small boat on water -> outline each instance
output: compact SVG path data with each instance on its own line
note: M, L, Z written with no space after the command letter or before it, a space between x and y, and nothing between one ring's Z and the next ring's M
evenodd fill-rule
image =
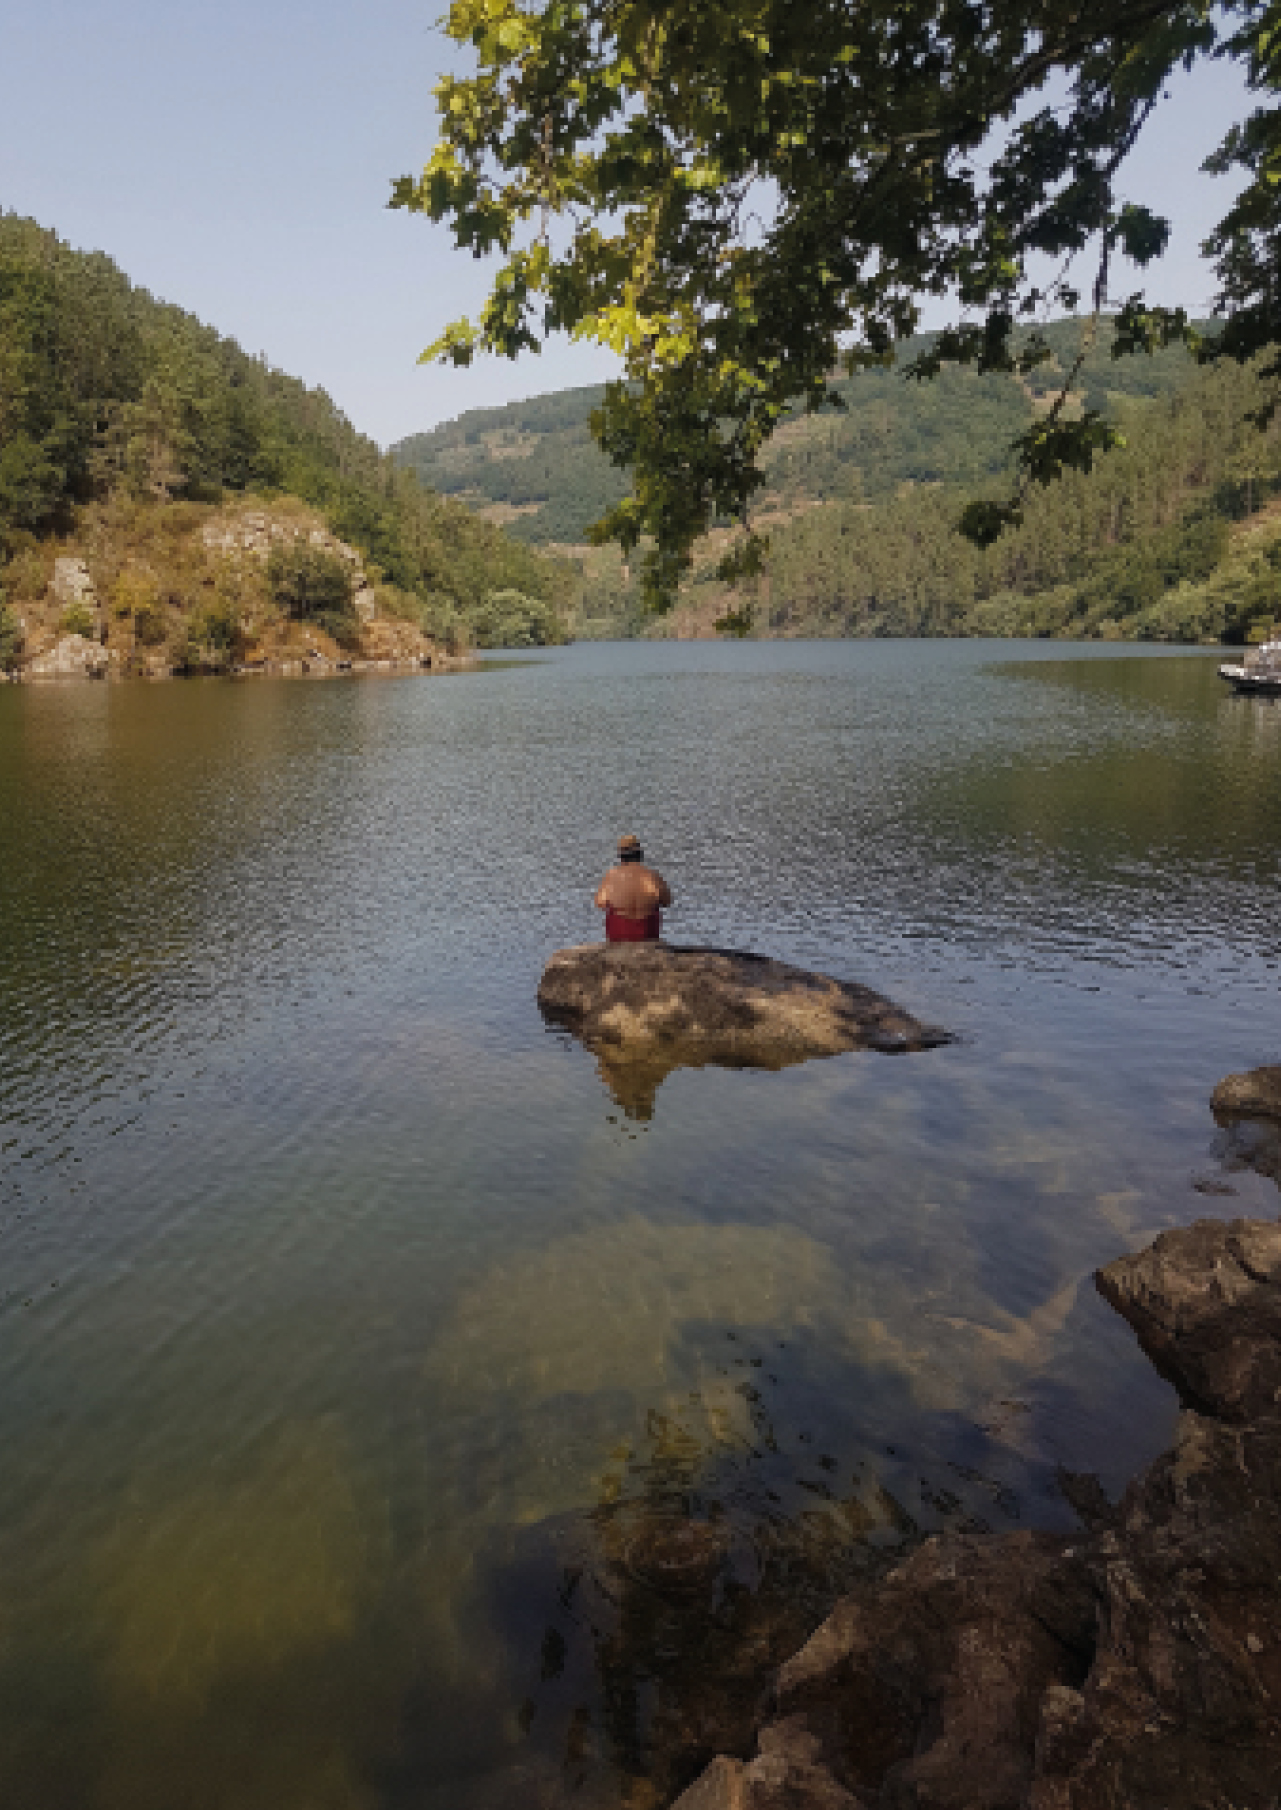
M1241 663L1226 663L1219 666L1219 675L1231 684L1236 692L1248 694L1281 695L1281 640L1274 640L1259 646L1248 649Z

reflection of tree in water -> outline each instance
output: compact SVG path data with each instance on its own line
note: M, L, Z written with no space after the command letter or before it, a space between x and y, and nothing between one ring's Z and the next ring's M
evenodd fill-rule
M649 1413L642 1441L613 1453L572 1558L562 1569L557 1613L542 1636L537 1686L521 1712L527 1729L540 1711L540 1699L573 1669L575 1647L587 1648L597 1712L581 1700L589 1675L579 1680L565 1730L565 1785L575 1803L600 1762L610 1770L614 1792L636 1806L665 1803L717 1752L751 1752L754 1709L773 1670L797 1647L842 1593L893 1563L917 1531L911 1518L875 1479L843 1494L836 1485L836 1460L816 1452L798 1476L794 1458L782 1453L750 1356L738 1360L749 1376L691 1397L677 1410Z

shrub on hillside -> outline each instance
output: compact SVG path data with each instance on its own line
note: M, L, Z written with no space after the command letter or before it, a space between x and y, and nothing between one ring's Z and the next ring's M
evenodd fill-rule
M267 574L269 588L274 604L293 619L354 618L352 570L343 559L328 550L301 541L274 546L268 559Z
M3 567L3 588L9 600L19 606L36 603L44 599L53 572L56 553L54 543L39 543L33 535L10 535L10 555Z
M144 647L154 647L163 643L169 632L169 621L162 602L158 602L137 611L133 618L135 641Z
M0 601L0 670L10 670L15 666L24 641L24 633L18 614L8 605Z
M514 589L490 591L482 605L470 613L470 624L476 647L483 648L516 648L563 644L568 638L563 624L552 606Z
M379 587L377 595L380 614L409 622L452 655L462 652L469 644L467 625L452 598L442 592L410 593L393 586Z
M121 620L133 617L140 611L153 608L159 599L159 588L153 574L130 565L122 570L109 587L108 599L113 615Z
M169 630L169 622L158 582L151 573L136 567L125 567L111 585L108 595L112 613L118 619L132 622L135 642L143 646L155 647L165 640Z
M98 623L95 614L90 607L82 602L74 602L66 608L59 620L58 627L60 633L64 635L79 635L89 639L97 638L98 632Z
M241 633L240 613L230 600L219 598L190 615L179 634L178 643L174 650L174 664L187 672L223 671L231 664L236 653Z

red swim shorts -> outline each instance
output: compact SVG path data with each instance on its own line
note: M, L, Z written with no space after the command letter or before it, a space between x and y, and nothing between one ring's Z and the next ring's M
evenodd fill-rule
M659 940L661 928L661 912L656 910L644 919L629 918L617 912L612 908L607 908L605 923L606 941L613 942Z

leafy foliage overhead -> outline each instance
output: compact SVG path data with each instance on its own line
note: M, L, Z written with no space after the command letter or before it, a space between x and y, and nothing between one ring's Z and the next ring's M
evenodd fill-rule
M915 367L921 377L954 360L985 370L1030 372L1045 354L1037 336L1015 331L1045 310L1076 307L1070 260L1091 253L1090 302L1102 306L1117 253L1142 265L1164 248L1169 224L1118 189L1123 162L1175 69L1214 54L1239 58L1265 99L1281 77L1281 5L1243 0L1213 9L1201 0L865 0L535 0L452 0L447 31L476 54L476 73L440 82L441 140L421 177L396 182L392 202L449 222L461 248L504 258L479 321L452 324L427 354L467 363L478 349L514 356L558 329L600 341L624 355L626 379L610 386L593 425L613 461L632 470L634 491L608 512L602 528L630 550L645 537L650 600L669 602L697 537L717 518L744 518L762 479L760 452L796 398L812 410L840 405L832 373L885 361L918 324L921 296L955 296L962 318ZM1244 168L1248 186L1216 234L1227 350L1242 358L1278 336L1277 239L1281 215L1281 115L1265 104L1227 140L1218 165ZM1021 480L1012 500L972 507L965 526L982 543L1018 517L1026 489L1067 469L1087 470L1114 430L1090 408L1072 420L1060 405L1026 428L1016 443ZM1146 308L1136 296L1122 305L1114 350L1147 350L1193 333L1182 313ZM750 569L751 542L735 556Z
M947 484L965 501L983 485L1012 481L1011 443L1049 407L1080 353L1081 323L1071 319L1052 322L1042 330L1051 358L1023 377L949 368L933 383L904 383L899 371L878 368L834 381L842 409L815 417L794 409L760 457L765 481L755 497L759 516L817 501L878 502L895 497L904 485ZM604 397L598 385L478 410L392 446L392 456L433 489L504 516L507 533L530 544L584 543L592 523L627 494L624 476L606 457L590 434L589 419ZM1195 369L1184 346L1174 345L1143 359L1112 360L1109 322L1077 373L1073 408L1118 411L1127 399L1167 397L1188 381ZM910 359L928 354L931 340L907 341L901 352Z

